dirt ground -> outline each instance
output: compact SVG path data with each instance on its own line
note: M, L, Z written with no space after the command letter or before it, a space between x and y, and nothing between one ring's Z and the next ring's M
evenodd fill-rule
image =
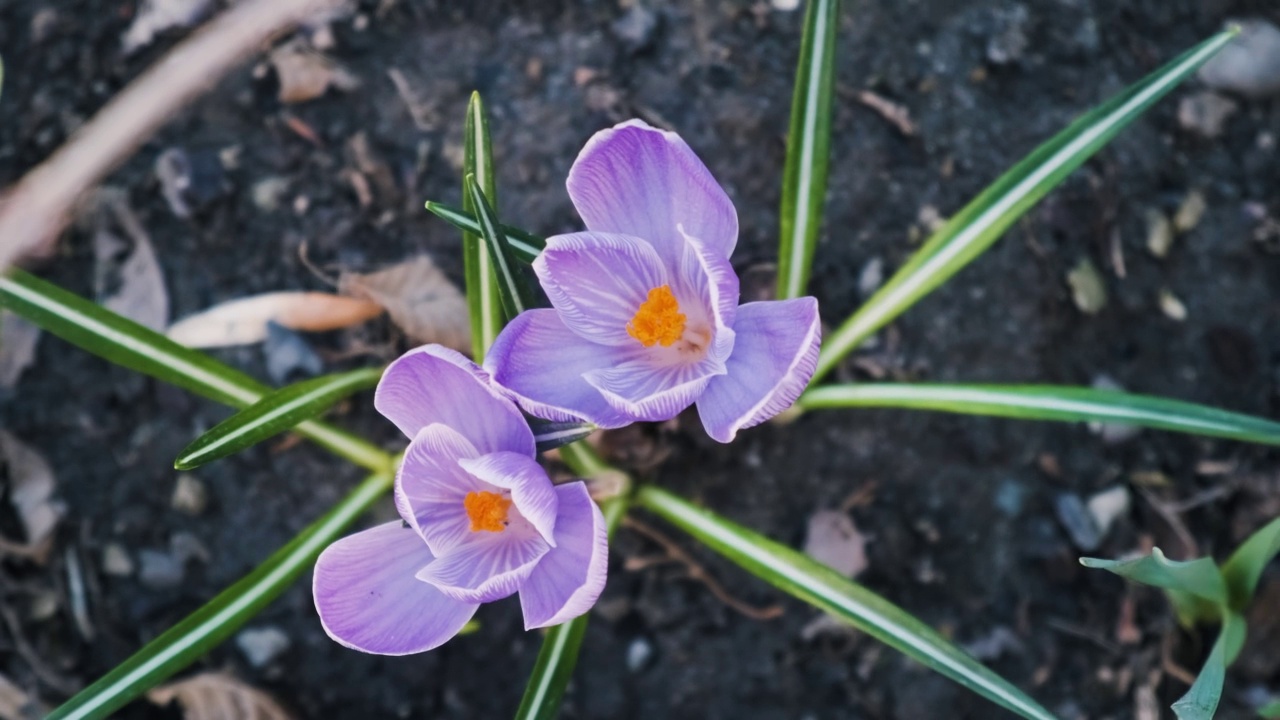
M801 13L743 1L649 2L631 11L614 2L383 2L334 23L329 54L361 82L308 102L283 104L265 58L231 74L112 175L154 241L175 319L237 297L279 289L328 289L299 259L299 245L324 270L372 270L425 251L460 282L457 232L421 209L425 198L458 201L463 109L473 88L489 105L504 220L546 235L579 228L562 183L577 151L593 131L634 116L680 131L736 201L743 231L734 265L764 275L775 254L780 177ZM1076 564L1080 555L1116 556L1153 542L1180 559L1191 550L1219 556L1280 511L1280 455L1263 448L1148 431L1113 444L1081 425L1035 424L898 411L824 411L746 432L730 447L710 442L694 419L626 431L607 440L619 462L769 536L800 547L813 512L843 506L869 542L864 584L941 629L1064 718L1132 718L1153 693L1162 712L1186 689L1178 668L1197 668L1211 638L1182 634L1161 596ZM1214 140L1178 122L1179 101L1201 90L1193 82L1174 92L1038 207L983 258L899 320L842 368L842 377L1088 384L1106 375L1125 387L1272 417L1280 413L1280 261L1265 218L1280 213L1276 103L1243 98ZM252 568L354 485L361 472L313 447L271 444L195 471L209 501L194 514L173 509L175 453L228 411L42 337L36 363L0 401L0 425L48 457L66 513L47 563L3 559L0 599L11 620L0 634L0 673L51 706L94 679ZM1280 17L1261 0L853 0L843 7L828 216L811 287L830 326L857 307L868 262L891 272L908 257L933 215L952 213L1006 168L1077 115L1237 17ZM594 615L562 716L569 718L991 718L1003 711L862 636L810 627L819 615L670 532L740 601L785 609L780 619L755 620L733 611L675 563L628 571L626 560L652 556L659 548L625 528L613 544L610 582ZM517 705L540 638L523 632L514 599L481 609L482 630L420 657L380 658L344 650L324 636L313 610L308 578L247 626L289 643L265 663L229 641L191 669L228 669L304 717L508 717ZM134 2L0 0L0 48L7 70L0 110L0 187L18 178L187 31L170 31L133 56L120 51ZM1247 718L1252 700L1280 690L1280 573L1271 568L1254 616L1251 645L1230 673L1221 718ZM1075 546L1056 509L1066 495L1084 498L1109 487L1127 487L1132 501L1093 554ZM309 338L330 370L369 364L398 352L395 329L381 325ZM177 147L209 169L187 219L176 217L155 179L155 158ZM91 297L96 263L89 231L71 230L40 274ZM1174 212L1194 190L1207 201L1203 217L1159 260L1146 250L1148 211ZM1077 310L1064 277L1084 257L1099 268L1110 300L1092 317ZM402 441L364 395L333 417L394 449ZM362 132L382 168L364 204L352 179L352 138ZM86 577L91 638L74 620L68 592L69 561ZM911 136L858 98L866 90L907 110ZM256 345L215 354L266 380L263 351ZM139 700L121 718L178 717ZM1181 299L1185 320L1161 312L1162 290ZM103 563L107 546L125 551L133 572ZM14 538L17 522L5 504L0 529ZM276 207L255 191L282 186Z

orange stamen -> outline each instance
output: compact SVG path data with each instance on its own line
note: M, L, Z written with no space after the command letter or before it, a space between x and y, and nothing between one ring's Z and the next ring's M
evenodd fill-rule
M482 531L495 532L501 532L506 528L508 521L508 511L512 504L511 500L500 494L485 491L473 492L468 492L464 499L464 506L471 523L470 528L472 532Z
M664 347L669 347L684 334L686 316L679 312L679 305L668 284L649 290L646 301L642 303L627 326L627 333L647 348L659 343Z

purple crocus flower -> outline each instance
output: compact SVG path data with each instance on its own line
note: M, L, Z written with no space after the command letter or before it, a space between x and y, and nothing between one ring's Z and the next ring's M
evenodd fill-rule
M411 438L395 483L395 504L403 520L383 524L334 542L317 559L312 590L324 630L339 643L371 654L402 655L434 649L455 635L473 615L480 604L519 593L526 629L556 625L588 611L603 589L607 571L607 532L603 517L581 480L554 486L535 458L535 439L517 407L493 389L488 373L455 351L433 344L409 352L389 366L377 389L375 407Z
M595 134L578 157L567 179L568 194L589 230L551 237L533 267L554 308L523 312L502 331L484 363L498 385L532 415L559 421L586 420L604 428L669 419L694 403L710 437L729 443L740 429L758 424L788 408L805 388L815 368L820 341L820 322L814 297L739 304L739 281L729 261L737 239L738 225L734 206L703 164L679 136L633 120Z

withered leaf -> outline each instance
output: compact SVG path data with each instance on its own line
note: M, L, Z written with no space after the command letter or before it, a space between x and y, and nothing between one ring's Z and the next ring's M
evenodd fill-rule
M847 513L834 510L818 510L809 519L804 551L809 556L848 577L853 578L866 569L868 563L865 551L866 539L857 529Z
M34 362L36 349L40 335L39 327L6 310L0 310L0 388L11 388L16 384L24 370Z
M44 554L38 550L51 537L63 514L63 507L52 498L56 489L56 478L50 465L38 452L7 431L0 429L0 462L9 486L9 498L26 533L26 548L37 556Z
M271 696L223 672L205 672L183 680L158 687L148 692L147 697L154 705L165 706L176 700L182 707L184 720L290 720L291 716Z
M438 343L465 353L470 353L470 327L465 296L435 264L428 255L420 255L389 268L368 274L344 273L339 280L340 291L345 294L374 301L386 309L392 320L412 341L419 343Z
M294 330L315 332L333 330L364 322L381 314L384 307L370 299L342 296L317 292L274 292L225 302L198 314L185 318L169 327L167 336L174 341L192 348L207 348L258 343L267 338L269 321Z
M269 58L275 70L279 84L279 100L284 103L304 102L322 96L330 87L343 91L350 91L359 86L359 78L308 46L302 39L298 38L273 49Z
M125 241L105 229L101 229L95 233L93 241L97 271L97 291L100 303L106 308L153 330L162 330L168 322L169 301L162 273L153 248L145 235L134 235L132 250Z

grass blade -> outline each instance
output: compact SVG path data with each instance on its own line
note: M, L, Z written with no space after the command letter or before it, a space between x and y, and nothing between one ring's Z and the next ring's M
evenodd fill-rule
M1222 568L1222 574L1226 582L1233 609L1241 611L1251 601L1264 569L1280 552L1280 518L1277 518L1253 534L1235 550Z
M545 246L546 239L516 227L505 225L498 225L499 229L505 237L506 244L512 249L517 260L527 264L533 262ZM481 230L480 225L473 212L438 202L428 201L425 206L428 211L464 232L479 234Z
M895 275L824 342L813 381L823 378L852 349L975 259L1000 237L1006 229L1145 110L1179 84L1232 39L1237 31L1233 29L1219 34L1194 47L1068 126L1004 174L946 223Z
M804 22L804 28L792 102L781 202L779 258L777 296L780 300L805 296L820 229L827 186L834 89L834 61L840 4L839 0L809 0Z
M1222 695L1226 669L1234 659L1244 642L1246 627L1242 617L1234 613L1229 613L1226 618L1209 656L1193 684L1186 694L1171 706L1179 720L1213 720Z
M326 411L335 403L353 393L376 386L383 372L381 368L369 368L317 378L293 384L268 394L258 401L203 434L181 451L175 462L175 469L187 470L227 456L268 439Z
M1266 704L1258 709L1258 716L1267 720L1273 720L1280 719L1280 699Z
M230 636L278 596L313 564L319 553L342 533L352 521L390 490L394 475L387 473L370 476L337 505L243 578L55 710L47 720L80 720L106 717L129 701L197 660L209 650Z
M205 354L186 348L153 331L107 310L96 304L20 270L13 270L6 276L0 276L0 305L56 336L111 362L186 389L198 395L239 408L249 407L271 392L269 388L241 372L222 364ZM394 463L389 455L367 441L323 423L307 421L297 425L296 431L338 455L376 472L384 471Z
M471 321L473 356L480 363L504 324L500 296L490 251L477 233L463 230L465 288ZM482 100L478 92L473 92L468 105L464 135L464 171L463 208L475 213L475 205L465 179L472 176L492 203L497 203L496 177L494 173L488 124Z
M753 574L788 593L844 620L895 649L994 702L1024 717L1046 720L1055 716L1012 685L957 648L932 629L900 608L805 555L713 514L661 489L648 486L640 489L635 497L638 504L680 528Z
M509 321L525 310L536 306L537 302L523 274L523 268L517 265L499 230L496 214L485 195L473 176L468 175L465 181L466 191L481 228L481 235L487 250L487 256L496 277L497 292L500 299L505 321Z
M534 435L537 451L542 452L559 448L586 438L598 429L594 424L575 422L560 422L544 420L530 416L525 416Z
M1030 420L1073 421L1094 421L1125 424L1270 445L1280 445L1280 423L1257 417L1166 398L1081 387L1045 385L1003 385L866 383L814 387L802 394L797 404L805 409L864 408L874 407L919 409Z

